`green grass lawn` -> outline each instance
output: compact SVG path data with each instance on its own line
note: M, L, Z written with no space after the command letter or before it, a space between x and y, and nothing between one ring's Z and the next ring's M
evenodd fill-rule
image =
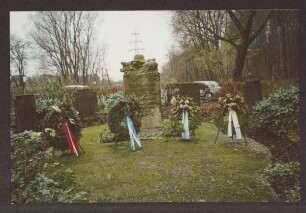
M159 140L143 140L144 149L132 152L127 142L120 143L118 148L114 149L114 144L98 144L98 133L107 129L107 125L86 128L82 130L81 144L86 153L78 157L74 156L61 156L58 152L55 159L75 171L77 186L81 189L89 192L90 201L101 202L205 202L223 202L264 201L277 201L276 197L266 183L262 176L262 172L269 162L269 153L262 147L254 142L249 142L248 146L227 142L225 136L219 136L218 144L213 144L217 131L216 126L204 122L196 132L196 139L184 143L181 139Z

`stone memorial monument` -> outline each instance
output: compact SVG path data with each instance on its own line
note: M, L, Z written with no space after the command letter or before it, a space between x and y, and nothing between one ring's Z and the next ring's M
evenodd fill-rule
M143 108L144 114L142 118L142 124L140 130L142 132L150 132L154 130L159 129L163 127L162 113L161 109L160 80L160 75L158 71L158 65L155 59L145 60L143 55L135 55L133 61L127 62L120 62L123 66L120 72L124 72L123 81L125 95L134 94L139 97Z

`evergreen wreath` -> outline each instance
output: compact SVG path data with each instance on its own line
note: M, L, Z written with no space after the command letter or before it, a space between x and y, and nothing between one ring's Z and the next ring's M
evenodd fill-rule
M70 104L61 104L57 106L51 106L52 111L51 109L46 115L43 120L44 126L46 133L49 130L53 132L52 130L55 130L55 134L54 136L50 136L50 132L46 134L46 138L50 145L54 148L58 150L62 150L63 151L69 149L69 146L66 140L66 138L62 125L63 123L67 122L68 125L72 132L75 136L77 141L80 139L81 133L81 128L80 121L79 112L73 108Z
M128 138L129 133L128 132L128 128L126 124L126 115L125 113L129 114L137 131L138 132L141 126L141 118L143 114L142 109L140 102L140 99L135 96L134 94L132 95L125 95L121 93L116 93L110 97L106 104L107 122L108 125L111 132L115 134L115 136L118 139L124 140Z

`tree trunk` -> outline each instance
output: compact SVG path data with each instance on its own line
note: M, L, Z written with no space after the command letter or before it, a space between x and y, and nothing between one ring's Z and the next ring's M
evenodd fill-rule
M25 75L21 74L18 76L20 76L19 80L20 90L21 94L25 94L25 85L26 87L23 77ZM22 73L21 71L20 73Z
M86 79L85 70L83 70L82 74L83 80L82 78L83 82L83 85L86 85Z
M233 74L233 81L240 81L242 80L242 76L245 60L247 53L248 48L248 44L245 44L245 43L241 45L240 48L238 48L236 57L235 62L235 64Z

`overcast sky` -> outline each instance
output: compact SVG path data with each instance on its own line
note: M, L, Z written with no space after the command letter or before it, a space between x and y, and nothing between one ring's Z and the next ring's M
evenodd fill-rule
M98 14L96 34L97 43L102 46L103 43L107 44L106 59L107 66L110 78L113 80L118 81L122 80L123 75L120 71L122 61L126 62L133 60L134 52L129 50L134 48L131 42L135 38L131 35L136 31L139 35L138 39L144 43L140 46L146 50L139 52L145 55L145 59L155 58L159 64L159 72L162 66L167 62L167 54L169 50L174 42L172 38L172 32L170 23L172 12L170 11L99 11ZM35 13L33 12L10 12L10 33L13 33L20 37L25 38L30 30L29 25L30 27L28 15ZM35 65L31 65L27 71L28 74L37 72L38 70Z

